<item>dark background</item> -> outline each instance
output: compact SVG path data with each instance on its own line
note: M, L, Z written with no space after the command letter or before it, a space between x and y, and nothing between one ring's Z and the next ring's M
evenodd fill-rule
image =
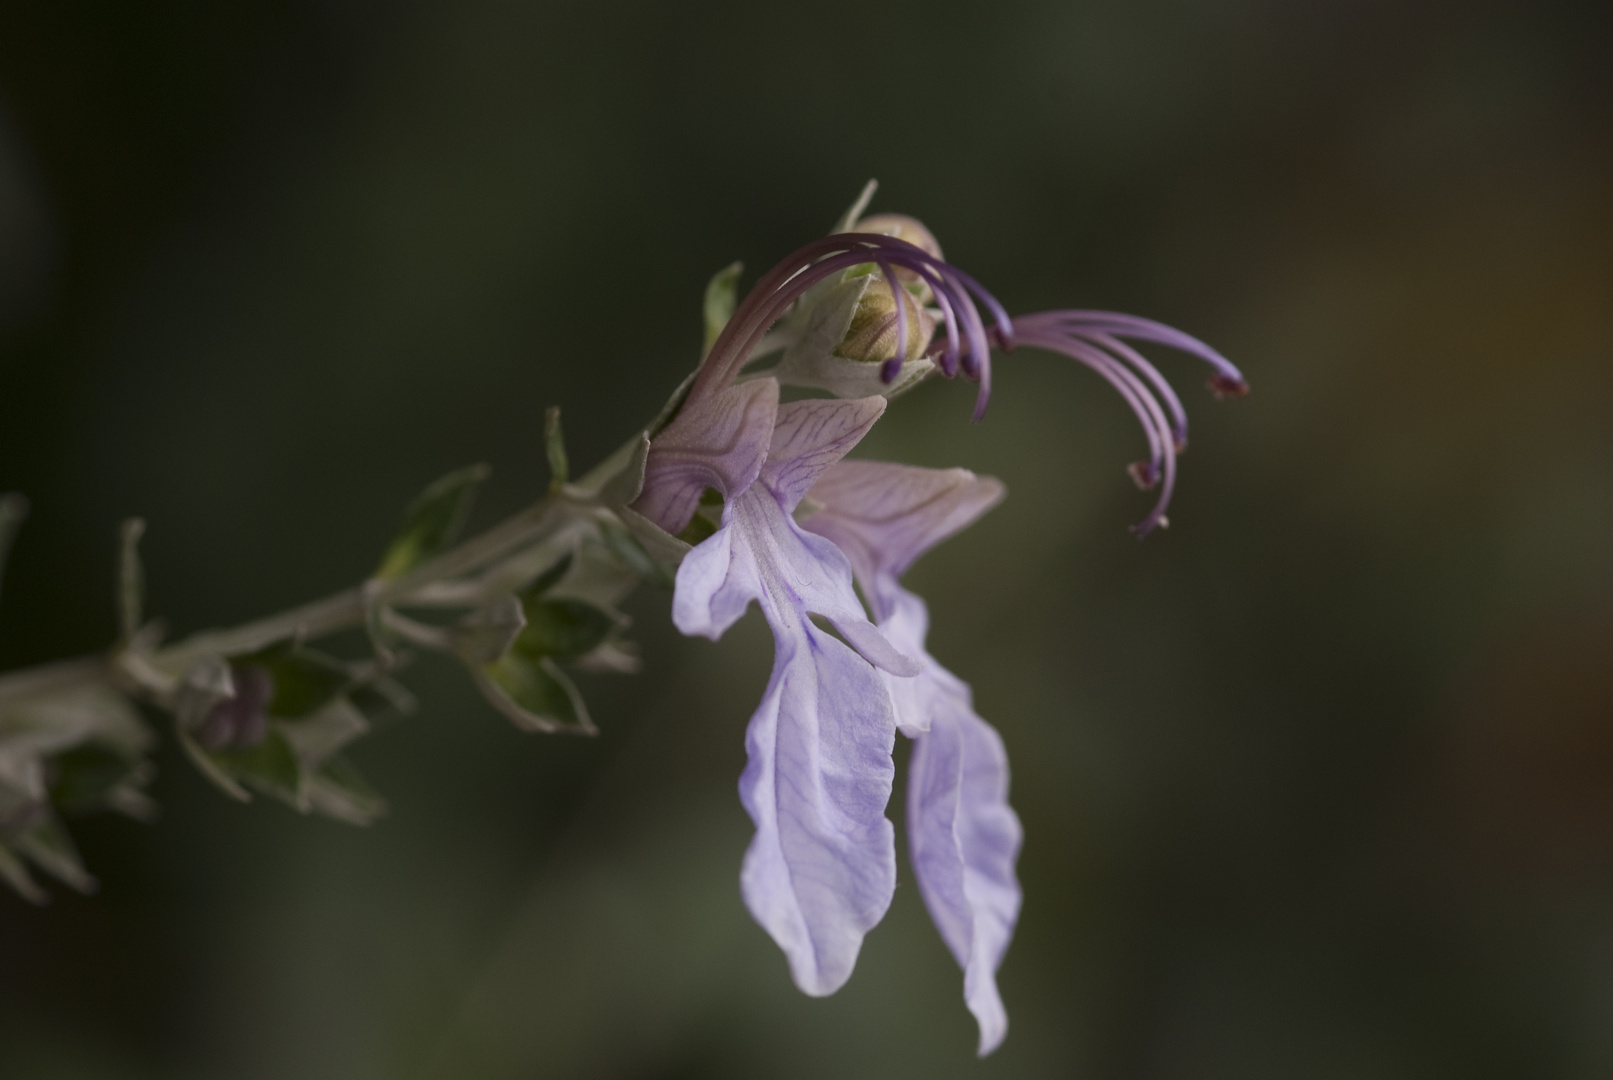
M1013 310L1103 306L1163 319L1207 339L1243 366L1256 390L1244 402L1211 402L1193 360L1159 357L1187 396L1195 432L1170 530L1139 545L1125 529L1148 505L1123 477L1142 440L1118 398L1073 364L1025 353L1003 360L989 419L969 424L970 387L934 384L900 401L859 452L1000 475L1010 500L909 575L934 610L933 646L1007 738L1025 830L1023 922L1000 978L1014 1026L1003 1050L979 1065L960 981L907 876L841 994L808 1000L739 901L736 872L750 829L733 790L771 649L754 613L719 646L675 636L663 594L647 588L630 605L649 660L641 676L585 684L603 733L593 742L518 735L444 662L410 672L425 707L356 750L395 813L367 832L224 799L165 748L156 826L99 818L74 826L102 894L36 909L0 894L0 1076L34 1078L725 1077L1465 1078L1613 1076L1613 66L1607 5L1206 0L893 5L8 0L0 7L0 490L25 490L35 505L5 581L0 665L99 649L110 639L116 522L144 514L153 606L179 632L240 621L354 583L371 569L406 500L435 475L480 459L496 467L476 520L489 523L542 490L541 410L563 403L575 462L591 463L646 419L696 358L703 282L736 256L757 272L831 223L869 175L884 182L876 208L917 214Z

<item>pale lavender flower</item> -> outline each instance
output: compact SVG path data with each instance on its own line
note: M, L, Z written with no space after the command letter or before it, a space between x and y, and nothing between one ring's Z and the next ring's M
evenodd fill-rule
M1149 440L1150 457L1130 468L1139 485L1164 487L1140 534L1162 525L1187 427L1180 403L1158 371L1120 339L1148 340L1198 354L1217 368L1211 385L1219 393L1246 392L1241 374L1205 344L1160 324L1104 312L1048 312L1013 321L976 282L941 259L937 243L914 221L892 217L866 226L915 238L846 231L805 246L767 273L734 310L665 427L653 431L630 521L676 535L686 530L710 488L723 497L722 527L684 555L676 576L672 618L682 632L718 639L756 600L775 637L775 668L748 729L740 796L757 829L741 870L742 891L751 913L785 951L796 985L811 995L831 994L849 978L864 937L887 910L895 885L894 832L884 813L892 789L894 732L914 738L907 819L915 875L933 920L965 972L965 1000L979 1023L982 1056L1001 1044L1008 1021L994 980L1017 921L1021 895L1014 871L1022 829L1008 802L1008 761L998 733L975 713L969 688L926 653L927 609L897 579L921 553L970 523L1002 497L1002 484L967 472L841 460L885 411L886 397L931 370L978 380L977 420L990 397L990 344L1009 351L1016 341L1061 352L1099 371L1134 408ZM780 381L801 378L843 397L780 403ZM783 347L786 358L771 370L745 372L751 360ZM889 288L889 302L864 303L873 288ZM855 369L876 364L882 388ZM859 582L877 625L866 615L853 581ZM975 306L977 299L994 317L989 331ZM946 332L926 349L934 319ZM851 304L874 315L857 323ZM878 279L857 282L873 266Z
M756 599L776 638L773 674L746 734L748 763L740 782L741 800L758 828L744 861L741 879L746 905L785 952L798 987L812 995L832 994L849 978L863 938L887 910L895 885L894 836L884 813L893 780L892 749L897 716L875 666L900 677L918 674L921 664L893 647L867 619L853 589L851 564L835 544L801 530L791 515L816 479L858 441L885 409L885 399L809 400L780 406L767 460L754 484L726 503L721 529L687 554L677 573L672 619L683 633L718 638ZM850 646L813 624L813 614L828 619Z
M886 678L900 730L916 741L909 776L907 819L910 853L921 894L943 938L965 972L965 999L980 1026L979 1054L993 1051L1006 1035L1007 1017L994 980L1019 913L1021 895L1014 869L1022 835L1019 820L1007 802L1009 767L999 734L974 711L970 689L924 650L928 616L923 600L898 585L898 578L922 552L971 523L1003 497L1002 483L961 469L935 470L882 462L842 461L826 472L809 494L817 509L802 525L831 540L847 555L882 630L892 645L920 659L924 669L914 678Z

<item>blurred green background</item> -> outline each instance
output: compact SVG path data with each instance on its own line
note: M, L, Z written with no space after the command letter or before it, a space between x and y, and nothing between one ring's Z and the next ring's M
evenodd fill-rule
M404 504L429 479L478 459L496 467L476 520L489 523L542 490L541 410L563 404L574 462L595 461L650 415L696 358L703 282L734 257L756 272L828 227L869 175L884 183L875 208L914 213L1013 310L1102 306L1162 319L1207 339L1244 367L1255 389L1243 402L1211 402L1193 360L1155 354L1185 392L1195 427L1170 531L1139 545L1124 528L1147 508L1122 471L1142 446L1125 406L1090 373L1028 351L1003 360L989 418L968 423L972 387L937 383L902 399L858 452L1000 475L1010 500L909 575L934 611L932 646L1006 736L1025 833L1023 921L1000 978L1014 1026L1002 1051L979 1064L958 975L907 875L848 987L829 1000L806 999L740 903L736 874L751 828L735 797L744 724L767 678L771 646L754 613L719 645L678 638L654 589L632 600L645 672L584 685L604 733L592 742L518 735L444 662L409 673L425 707L356 749L395 812L368 832L224 799L165 748L156 826L93 818L74 826L102 894L35 909L0 893L0 1076L34 1078L1019 1077L1170 1078L1605 1077L1613 1074L1613 31L1606 4L1115 0L915 6L233 0L9 0L0 7L0 486L33 498L0 608L0 666L93 650L110 640L116 522L144 514L153 608L181 632L239 621L348 585L370 571Z

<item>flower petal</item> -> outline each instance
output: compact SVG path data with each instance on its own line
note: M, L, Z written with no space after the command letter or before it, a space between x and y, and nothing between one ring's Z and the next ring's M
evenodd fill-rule
M810 399L787 403L779 407L767 461L762 471L762 477L776 493L787 510L793 511L820 476L855 446L884 412L887 401L880 395L850 400Z
M822 507L803 522L803 527L830 539L847 555L881 622L889 616L893 606L895 581L924 551L967 526L1004 497L1005 490L1000 481L961 469L938 470L883 462L856 460L839 462L823 473L810 490L811 499Z
M747 732L748 763L740 782L740 798L758 828L744 861L741 879L746 906L786 953L794 980L804 992L817 996L833 993L850 977L864 935L884 916L895 887L894 831L884 813L893 780L894 717L877 673L845 645L803 618L791 624L774 624L778 652L773 677Z
M646 463L643 488L632 508L671 534L680 533L689 523L706 488L715 488L729 498L751 487L766 460L778 407L779 384L771 379L756 379L689 402L673 421L653 439Z
M1006 755L998 733L974 712L967 698L941 693L928 732L917 737L910 767L908 821L910 853L921 894L944 940L965 972L965 1000L980 1026L979 1052L982 1057L998 1047L1007 1032L1007 1017L994 979L1009 943L1022 902L1014 868L1022 837L1020 822L1007 802L1008 770Z
M754 560L747 558L735 562L732 550L733 531L726 525L687 553L676 572L672 614L674 625L685 635L707 637L716 641L743 614L751 599L759 595L761 586L757 576Z

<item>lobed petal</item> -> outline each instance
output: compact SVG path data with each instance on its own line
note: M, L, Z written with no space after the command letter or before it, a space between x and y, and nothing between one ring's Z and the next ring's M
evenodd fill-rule
M980 1027L979 1054L984 1057L997 1047L1006 1035L1007 1017L994 977L1010 941L1022 902L1014 867L1022 837L1020 822L1007 801L1008 771L1006 755L998 733L975 713L966 698L946 695L931 718L930 730L917 738L910 768L908 820L910 854L922 897L944 941L965 971L964 998Z
M679 534L689 523L705 490L713 487L729 498L751 487L766 461L779 406L777 381L758 378L688 402L676 418L653 441L646 461L643 487L632 508L671 534Z
M792 512L823 474L857 444L883 413L888 402L878 395L852 400L810 399L788 403L779 407L766 463L760 474L787 510Z
M803 522L803 527L833 541L848 557L880 621L886 620L893 610L895 581L922 553L970 524L1004 497L1005 487L995 478L981 477L963 468L939 470L890 463L842 460L824 472L810 490L810 498L822 507Z
M894 717L877 673L848 647L802 618L773 624L777 647L774 675L746 733L748 762L740 782L740 799L758 828L744 860L740 884L749 910L785 952L796 985L814 997L833 993L850 977L864 936L884 916L895 888L894 830L885 815L893 780Z

